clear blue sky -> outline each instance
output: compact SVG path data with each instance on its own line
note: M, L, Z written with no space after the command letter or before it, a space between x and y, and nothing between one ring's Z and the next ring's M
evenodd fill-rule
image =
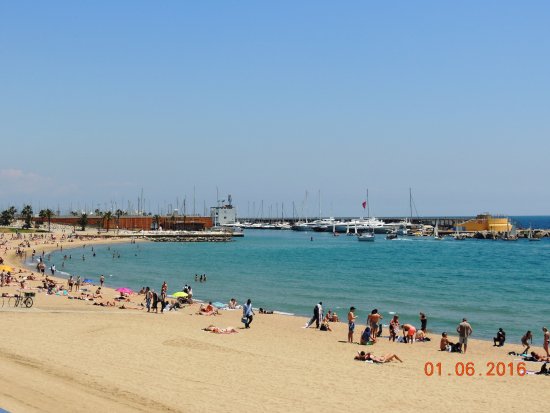
M310 215L318 209L317 192L321 191L324 215L358 215L368 187L372 212L379 216L408 214L408 187L412 187L419 215L470 215L485 211L513 214L549 214L550 132L550 3L546 1L413 1L371 2L285 1L270 2L112 1L5 1L0 3L0 136L2 151L0 170L0 207L27 202L42 206L127 205L128 198L135 204L141 188L152 211L187 197L188 212L195 186L197 211L215 203L217 187L221 195L231 193L241 216L264 201L264 211L281 202L290 215L292 200L300 210L307 189Z

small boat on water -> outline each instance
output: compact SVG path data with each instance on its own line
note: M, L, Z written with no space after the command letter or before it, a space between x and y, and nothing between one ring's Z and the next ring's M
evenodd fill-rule
M386 239L389 240L393 240L398 238L398 234L395 232L391 232L386 235Z
M375 238L375 236L374 232L363 232L357 236L358 241L374 242Z

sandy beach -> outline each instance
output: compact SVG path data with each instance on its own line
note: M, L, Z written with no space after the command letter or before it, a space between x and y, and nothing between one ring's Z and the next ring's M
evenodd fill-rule
M521 350L520 343L509 343L497 349L488 341L470 340L467 354L439 352L439 334L430 334L431 342L409 344L389 342L385 337L373 346L347 344L347 323L331 323L332 332L322 332L314 328L304 329L306 318L256 313L250 329L243 329L240 310L222 311L216 316L197 315L197 304L163 314L148 313L141 306L143 295L134 295L124 308L95 306L92 301L69 299L65 296L49 295L36 289L42 277L27 284L36 293L34 307L27 308L0 307L0 326L2 333L0 344L0 407L11 412L90 412L103 410L121 412L151 411L198 412L215 410L282 411L362 411L376 409L393 412L406 410L480 412L544 411L546 407L545 397L549 383L549 377L529 374L521 377L517 374L517 360L507 352ZM20 240L10 240L11 234L5 234L0 256L16 269L16 276L30 274L15 257L15 249ZM371 351L377 355L396 353L404 361L378 364L354 361L354 356L361 350ZM215 334L202 330L210 324L223 328L233 326L239 331L234 334ZM26 251L60 248L56 242L37 240ZM62 244L65 249L85 244L113 242L118 240L88 239ZM471 375L457 376L457 363L471 363L476 371ZM441 363L441 374L425 375L426 362ZM487 363L505 363L505 375L497 374ZM104 287L101 300L110 300L119 293ZM354 341L359 339L365 320L358 320ZM1 287L1 293L14 294L18 286ZM528 371L538 371L542 364L527 362ZM539 342L534 344L534 351L543 352ZM228 291L228 298L239 293Z

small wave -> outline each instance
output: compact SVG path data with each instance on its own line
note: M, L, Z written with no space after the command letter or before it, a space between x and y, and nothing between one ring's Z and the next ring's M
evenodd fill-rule
M61 274L66 276L70 276L71 274L66 272L57 270L56 273Z

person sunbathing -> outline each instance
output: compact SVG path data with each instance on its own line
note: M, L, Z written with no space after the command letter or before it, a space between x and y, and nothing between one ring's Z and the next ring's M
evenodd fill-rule
M94 304L93 305L106 307L115 306L115 303L113 302L108 301L104 302L94 302Z
M539 354L533 351L530 354L531 356L528 361L546 362L550 362L550 356L546 356L541 354Z
M238 333L238 331L233 327L219 328L213 325L210 325L202 330L207 331L209 331L213 333L220 334L225 334Z
M205 306L206 305L202 304L201 305L197 314L204 315L219 315L218 310L217 308L213 306L211 302L209 302L209 304Z
M393 354L389 353L383 356L376 356L369 352L361 351L355 356L355 360L364 361L371 361L375 363L386 363L390 362L394 360L398 360L400 362L404 362L395 354Z

